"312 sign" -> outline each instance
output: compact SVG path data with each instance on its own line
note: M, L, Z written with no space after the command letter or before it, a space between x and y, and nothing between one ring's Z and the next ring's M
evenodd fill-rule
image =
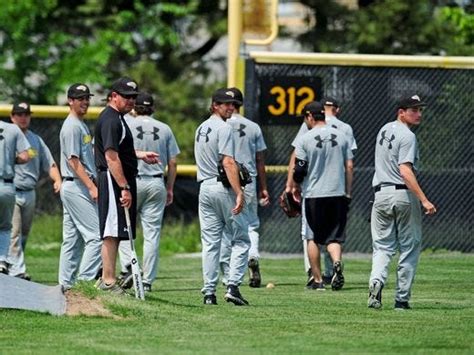
M273 77L269 78L260 78L260 108L259 116L262 123L278 125L283 124L300 124L301 120L296 119L296 116L300 114L304 106L312 101L319 100L322 92L322 80L318 77Z

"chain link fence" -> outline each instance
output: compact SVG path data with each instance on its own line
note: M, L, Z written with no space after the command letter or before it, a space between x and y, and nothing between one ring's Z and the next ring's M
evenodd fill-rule
M272 88L286 86L281 82L287 80L291 83L308 78L320 80L315 89L315 100L327 95L337 98L341 105L340 119L352 126L358 146L354 162L355 166L353 196L347 229L347 240L344 251L359 252L371 252L371 239L369 218L371 207L369 202L373 199L371 184L374 171L374 152L376 135L382 125L396 118L396 101L402 94L417 93L429 104L423 114L422 124L416 130L420 148L421 170L418 178L425 193L437 207L438 213L431 217L423 216L423 248L439 248L469 252L473 252L473 186L474 176L473 153L473 128L474 108L472 92L474 79L474 70L460 69L345 66L282 64L259 63L249 58L246 63L246 96L256 98L246 102L245 110L246 116L256 118L261 125L268 147L266 163L270 165L287 165L292 149L290 145L303 121L292 118L292 122L282 119L285 124L279 124L275 117L265 117L265 106L270 104L278 108L278 90L272 90L276 95L274 101L266 102L264 97L268 82L273 83ZM286 253L301 252L300 219L287 219L277 207L275 200L272 209L261 209L261 249L269 252ZM274 201L285 187L286 174L270 175L269 184Z

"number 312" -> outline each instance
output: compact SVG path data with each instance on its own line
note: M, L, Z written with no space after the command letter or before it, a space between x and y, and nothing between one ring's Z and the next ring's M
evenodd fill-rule
M268 105L268 110L272 115L277 116L284 114L286 111L288 115L293 115L297 112L299 113L303 110L304 106L314 100L315 96L313 89L309 87L305 86L301 87L297 89L294 87L289 87L285 89L280 86L275 86L270 90L270 94L276 95L276 103L279 105ZM302 98L296 106L296 99L302 97Z

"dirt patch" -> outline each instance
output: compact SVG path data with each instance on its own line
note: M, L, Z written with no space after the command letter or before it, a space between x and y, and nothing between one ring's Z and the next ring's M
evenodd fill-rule
M85 315L89 316L115 317L103 304L100 299L91 299L86 297L78 291L70 290L65 293L67 305L66 308L66 315L71 316Z

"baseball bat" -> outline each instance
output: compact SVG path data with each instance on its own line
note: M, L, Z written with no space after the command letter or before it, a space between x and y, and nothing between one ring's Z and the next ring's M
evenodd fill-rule
M141 300L145 300L143 284L140 267L138 262L138 258L136 253L135 248L132 232L130 217L129 210L127 207L124 207L125 215L126 219L127 229L131 250L131 258L130 262L131 264L131 268L135 293L135 297Z

